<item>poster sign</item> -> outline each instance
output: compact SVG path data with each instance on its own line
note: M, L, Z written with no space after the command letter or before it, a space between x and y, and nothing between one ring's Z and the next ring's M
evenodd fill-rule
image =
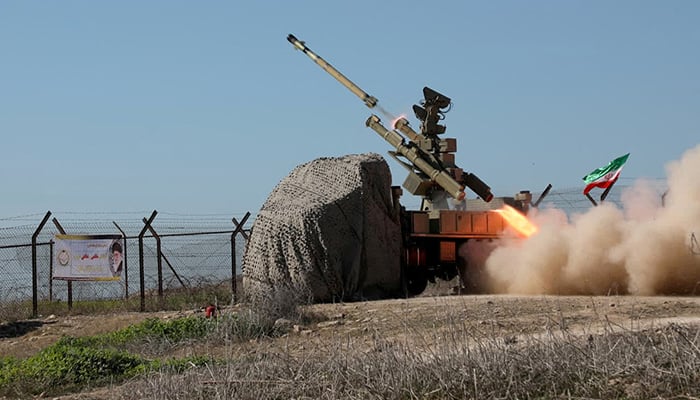
M101 281L107 280L111 281L120 280L123 264L123 238L119 235L55 235L54 242L53 279L62 280Z

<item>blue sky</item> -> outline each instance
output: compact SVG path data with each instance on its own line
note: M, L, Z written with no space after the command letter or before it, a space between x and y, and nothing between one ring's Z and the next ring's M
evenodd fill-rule
M274 186L296 166L316 158L370 152L386 155L389 146L363 123L372 111L285 40L291 32L397 115L404 112L417 129L410 107L421 99L422 86L429 86L452 98L454 106L446 118L447 136L458 138L457 164L486 180L496 195L510 195L524 188L540 192L548 182L556 187L583 187L582 176L627 152L632 153L623 173L627 177L663 178L666 164L697 144L700 131L700 1L469 1L435 2L358 0L350 2L311 1L209 2L161 1L0 1L0 218L47 212L124 212L157 210L172 213L241 215L247 211L256 214ZM403 169L387 156L397 186L405 178ZM420 202L408 196L403 199L409 207Z

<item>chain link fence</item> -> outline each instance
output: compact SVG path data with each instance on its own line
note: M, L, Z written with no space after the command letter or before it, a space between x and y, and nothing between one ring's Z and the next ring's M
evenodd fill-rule
M147 230L144 215L126 214L111 216L104 214L79 214L66 213L55 215L41 227L42 215L16 217L10 221L34 222L0 228L0 268L3 278L0 282L0 322L65 312L130 311L191 307L198 308L212 302L227 303L236 300L236 280L240 273L240 265L251 223L247 215L239 216L158 214L151 224L152 230ZM115 234L124 236L125 265L120 281L69 281L52 279L53 259L53 237L62 232L79 235Z
M65 312L73 305L73 312L93 312L106 308L115 311L133 311L179 307L200 307L210 302L228 303L235 300L239 286L236 282L252 220L248 215L187 215L159 213L152 223L153 233L146 228L147 213L128 213L120 214L58 213L36 234L43 214L0 219L0 271L3 277L0 281L0 321ZM95 282L52 280L53 236L61 232L61 228L68 234L124 234L126 266L119 281ZM581 187L561 189L554 187L540 204L540 208L557 208L571 215L584 212L594 206L590 200L583 196ZM634 184L632 178L620 179L605 201L621 205L621 194ZM653 180L647 184L658 196L660 204L665 191L665 181ZM407 208L412 209L411 198L405 198ZM33 282L33 268L36 268L36 289ZM141 250L139 234L144 231ZM540 194L533 191L533 201ZM143 263L143 274L139 271Z

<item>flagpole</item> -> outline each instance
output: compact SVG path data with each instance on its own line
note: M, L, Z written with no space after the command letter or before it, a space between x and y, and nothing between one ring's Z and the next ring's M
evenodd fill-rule
M616 182L616 180L610 184L601 195L600 200L602 202L603 202L612 188Z
M586 193L585 195L594 206L597 206L598 205L596 201L589 195L591 194Z

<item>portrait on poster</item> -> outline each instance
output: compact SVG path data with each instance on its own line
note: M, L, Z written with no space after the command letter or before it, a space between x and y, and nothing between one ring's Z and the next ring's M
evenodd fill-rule
M53 279L64 280L92 280L96 281L107 280L120 280L124 262L123 255L123 238L119 235L54 235L54 258Z

